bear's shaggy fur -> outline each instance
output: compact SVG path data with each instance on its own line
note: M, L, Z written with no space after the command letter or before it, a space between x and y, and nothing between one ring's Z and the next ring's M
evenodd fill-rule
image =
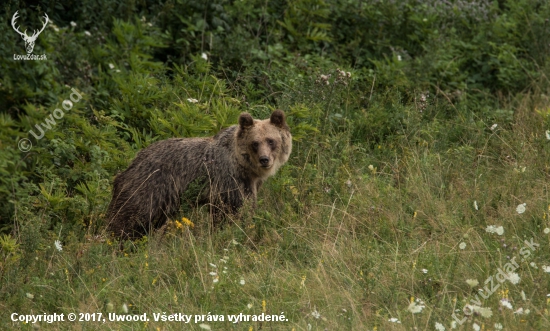
M239 124L220 131L216 136L205 138L175 138L157 142L140 151L135 159L125 171L116 176L113 187L113 197L107 212L110 232L123 238L136 238L146 233L152 228L158 228L179 209L182 196L193 182L203 188L198 197L199 202L211 204L213 212L234 213L243 205L244 199L252 199L255 204L258 189L267 178L273 175L288 160L292 147L292 138L282 110L275 110L268 120L254 120L249 113L242 113L239 118Z

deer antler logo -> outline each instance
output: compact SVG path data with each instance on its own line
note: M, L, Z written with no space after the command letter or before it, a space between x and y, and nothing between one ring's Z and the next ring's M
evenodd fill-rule
M23 33L19 31L19 27L16 27L16 21L18 17L18 11L16 11L12 18L12 26L17 33L19 33L25 42L25 46L26 48L27 54L31 54L33 51L35 44L35 42L40 33L44 30L46 26L49 21L49 18L47 14L44 14L45 22L43 22L43 26L41 30L40 31L34 30L34 32L32 36L28 36L26 33L26 29Z

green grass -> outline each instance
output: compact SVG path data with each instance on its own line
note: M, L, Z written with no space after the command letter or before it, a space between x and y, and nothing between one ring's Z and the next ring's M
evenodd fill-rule
M549 330L550 280L549 219L550 131L548 0L466 1L338 1L310 0L282 1L131 1L84 0L79 6L66 7L60 2L41 0L32 4L11 0L2 5L4 23L19 9L21 26L30 30L46 12L52 21L37 40L35 54L47 54L48 61L13 61L13 55L24 52L24 43L9 24L1 25L0 76L0 330L204 330L207 325L214 330L435 330L438 322L450 331L454 315L460 321L468 310L475 311L457 330L499 330ZM294 138L291 160L260 189L257 211L244 208L242 217L212 227L207 207L191 208L197 195L190 191L170 226L141 239L120 243L106 233L105 216L115 175L126 168L138 151L156 141L173 137L211 136L236 122L240 112L249 112L256 118L266 119L274 109L284 109ZM148 315L149 321L66 322L31 324L11 321L12 314L97 314ZM39 142L27 134L66 100L74 87L83 97ZM282 315L287 322L229 321L227 315ZM502 269L514 269L515 284L506 280L490 295L490 278ZM193 315L190 323L154 321L154 314L175 314ZM33 149L25 153L16 148L20 138L31 138ZM209 315L225 321L195 321L195 316ZM526 240L541 245L527 252Z
M148 314L149 322L67 322L39 325L42 330L82 329L127 330L200 330L199 323L154 322L153 313L199 315L262 314L280 315L282 311L288 322L243 322L239 323L203 321L214 330L308 330L319 330L433 330L437 321L450 329L453 311L460 320L464 315L462 309L475 295L489 276L494 275L512 258L520 259L524 240L531 239L540 245L515 271L521 279L516 286L506 281L480 305L492 310L491 318L475 314L457 329L472 330L474 322L485 330L495 330L495 323L503 324L504 330L544 330L550 327L548 316L550 276L542 267L550 263L549 236L542 231L549 227L548 162L549 142L546 137L542 117L535 112L535 97L516 102L515 118L511 123L491 129L492 122L481 126L469 120L435 122L407 131L393 142L368 150L351 143L349 130L328 138L323 135L316 136L318 143L298 143L288 164L262 188L257 212L214 229L209 225L207 208L193 210L187 216L196 226L169 227L163 237L158 232L135 242L126 242L123 249L99 227L89 226L85 236L63 231L61 224L43 234L36 233L36 222L44 222L42 214L30 219L20 219L20 240L25 242L25 236L47 236L46 244L22 250L2 242L2 295L0 319L5 329L30 329L30 325L9 322L11 313L122 313L125 304L130 314ZM413 315L407 308L414 299L423 300L425 309ZM463 131L461 146L453 147L450 140L454 130ZM503 226L505 234L487 233L488 225ZM54 241L60 239L64 244L62 252L55 249ZM466 279L476 279L480 284L470 289ZM526 203L526 212L518 214L516 206ZM502 307L501 299L508 299L513 308ZM515 313L520 307L531 312L523 315ZM401 323L391 323L389 318L397 318Z

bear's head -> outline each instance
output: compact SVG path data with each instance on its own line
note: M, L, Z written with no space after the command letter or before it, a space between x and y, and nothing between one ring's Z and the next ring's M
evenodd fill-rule
M236 138L237 151L240 164L255 173L258 177L265 178L274 175L277 170L287 161L290 155L292 147L292 137L288 126L285 120L285 113L281 110L275 110L271 115L269 119L261 120L255 120L249 113L242 113L239 118L239 123Z

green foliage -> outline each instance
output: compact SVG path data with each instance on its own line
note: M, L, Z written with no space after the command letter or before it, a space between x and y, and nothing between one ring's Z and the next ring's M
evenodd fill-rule
M288 329L400 329L387 319L398 316L405 326L426 329L439 320L448 327L451 312L462 308L476 293L463 280L474 277L482 282L520 249L524 238L533 238L547 248L548 206L546 191L549 170L550 104L548 85L550 42L550 2L541 0L361 1L357 0L227 1L166 0L56 2L10 0L2 4L0 32L0 256L0 301L6 308L0 314L0 328L10 328L9 312L74 312L75 308L104 313L129 311L134 313L173 312L175 307L186 307L185 314L286 312ZM263 184L255 214L245 208L242 220L232 219L214 230L206 208L194 206L202 188L196 185L187 192L179 214L192 222L172 222L165 229L135 242L117 243L105 233L105 216L114 176L126 168L139 150L158 140L174 137L210 136L236 123L240 113L249 112L256 118L267 118L274 109L284 109L294 140L291 158L275 177ZM548 329L547 304L543 291L550 286L543 270L526 263L521 265L522 288L507 283L483 304L495 312L490 324L503 323L509 330ZM25 53L24 42L9 24L16 9L22 29L34 30L46 12L51 20L36 42L34 54L47 54L48 61L15 61L12 56ZM530 307L532 314L518 316L497 307L506 294L517 308ZM83 97L50 124L53 112L69 100L73 89ZM412 297L424 299L429 314L411 315L407 308ZM108 324L107 328L174 328L167 324ZM549 259L548 251L540 250L531 260L540 267ZM505 236L488 235L485 228L497 224L505 227ZM277 328L281 325L248 324L244 328ZM33 145L29 152L20 150L23 137ZM514 208L525 201L528 211L519 215ZM39 133L37 126L44 130L44 137L37 139L29 132ZM43 329L67 326L41 324ZM232 328L228 323L211 328ZM490 321L472 317L479 324Z

